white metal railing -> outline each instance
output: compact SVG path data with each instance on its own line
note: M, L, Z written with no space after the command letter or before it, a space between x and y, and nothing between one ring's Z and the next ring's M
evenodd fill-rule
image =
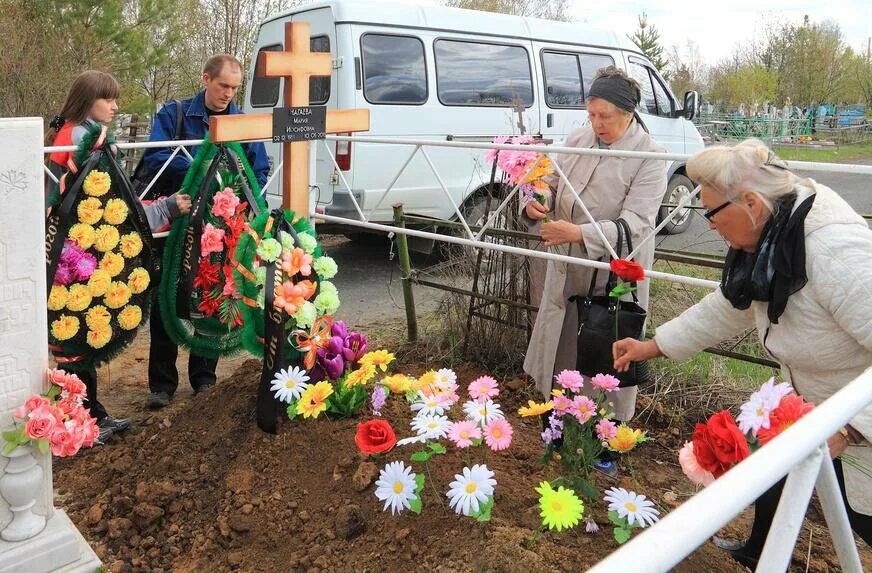
M860 573L862 568L827 446L827 440L860 411L872 404L872 368L870 368L766 445L629 542L590 569L593 573L610 573L615 571L654 572L667 571L702 544L784 476L788 477L756 571L781 573L787 569L811 495L816 489L843 572Z

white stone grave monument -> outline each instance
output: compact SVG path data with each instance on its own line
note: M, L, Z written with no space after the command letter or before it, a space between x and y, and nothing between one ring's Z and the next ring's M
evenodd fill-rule
M28 397L45 391L45 371L48 366L44 235L45 219L43 173L43 126L41 118L0 118L0 210L0 429L6 430L12 427L12 411ZM7 541L11 537L20 537L20 530L10 534L8 530L13 517L12 509L21 511L0 495L0 573L95 572L102 564L65 513L53 507L51 456L35 453L43 472L43 486L32 508L38 528L45 519L45 525L39 533L21 541ZM0 455L0 482L8 474L9 458Z

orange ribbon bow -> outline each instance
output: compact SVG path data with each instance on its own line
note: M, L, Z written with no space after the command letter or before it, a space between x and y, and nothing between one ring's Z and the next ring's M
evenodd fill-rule
M316 319L309 334L304 331L299 331L294 335L297 349L305 353L304 364L307 370L310 370L315 364L318 348L326 348L331 339L332 317L328 316L323 316Z

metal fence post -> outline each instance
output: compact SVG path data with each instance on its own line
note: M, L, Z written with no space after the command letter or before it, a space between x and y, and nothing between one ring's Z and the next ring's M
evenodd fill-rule
M410 257L407 238L406 234L398 233L395 238L397 242L404 302L407 324L409 342L413 342L417 341L417 321L411 281L411 268ZM395 225L399 228L405 228L404 214L402 204L398 203L393 206L394 218Z

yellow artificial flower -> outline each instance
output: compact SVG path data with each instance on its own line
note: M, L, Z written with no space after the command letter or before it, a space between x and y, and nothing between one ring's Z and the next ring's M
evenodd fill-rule
M66 305L69 294L67 288L62 285L53 285L47 301L47 306L49 310L56 311L63 309Z
M120 239L120 236L117 228L111 225L106 225L104 224L96 229L96 235L94 243L94 247L99 251L104 252L110 251L117 246Z
M111 278L117 276L124 269L124 259L120 254L112 252L108 252L104 254L99 263L99 268L108 272Z
M561 397L565 394L563 390L559 389L552 389L551 394L554 397Z
M115 198L111 198L106 203L103 214L103 218L105 222L114 225L120 225L126 220L129 210L125 202L121 199Z
M87 333L86 340L90 346L96 349L102 348L104 346L112 339L112 328L107 326L105 327L100 327L96 329L89 330Z
M624 453L631 450L640 442L646 440L643 433L640 429L633 430L625 424L621 424L617 429L616 435L608 440L609 449L620 453Z
M375 367L372 364L364 365L348 374L345 383L346 387L351 387L368 383L374 376L376 372Z
M401 373L383 378L382 383L385 386L394 394L403 394L411 390L414 380Z
M126 258L132 258L138 255L142 251L143 245L142 240L138 233L132 232L120 237L120 253Z
M91 304L92 298L89 288L83 284L75 284L70 287L68 292L69 294L67 301L67 309L74 312L79 312L84 310Z
M87 285L93 297L104 296L112 281L112 277L106 269L102 268L95 269L88 281Z
M108 173L103 171L93 170L85 177L82 189L88 196L97 197L104 195L111 188L111 179Z
M315 384L310 385L303 391L297 405L297 412L303 415L304 418L317 418L319 414L327 408L326 400L333 392L333 387L328 381L321 381Z
M576 526L582 518L584 506L582 501L573 490L559 486L556 491L548 482L541 482L539 487L534 490L540 494L539 505L543 526L553 530L561 531L565 529L570 529Z
M68 237L76 242L81 249L88 249L93 245L96 234L95 229L90 224L80 223L72 225L68 233Z
M133 294L139 294L145 291L148 287L150 283L150 275L143 267L138 267L131 271L128 277L128 285Z
M543 403L537 403L532 400L528 400L528 406L519 408L518 414L523 417L529 417L541 415L551 410L554 402L550 401Z
M77 207L77 211L79 222L90 225L94 225L99 222L103 215L102 203L98 198L91 197L81 201Z
M120 308L128 303L132 294L130 289L126 283L118 281L112 282L104 297L104 301L107 307L111 309L115 309Z
M436 370L428 370L418 378L418 384L422 392L427 396L431 396L439 392L439 389L436 384Z
M132 330L138 327L142 320L142 311L140 307L136 305L130 305L124 307L118 315L118 322L122 329L128 330Z
M51 331L52 335L56 340L61 341L67 340L75 336L79 330L80 322L77 317L68 315L62 315L51 323Z
M101 305L97 305L90 308L85 315L86 324L90 330L96 330L107 327L109 327L112 316L105 306Z
M387 370L387 365L395 359L395 355L385 350L377 350L366 353L359 361L361 365L365 365L370 364L381 369L383 372Z

